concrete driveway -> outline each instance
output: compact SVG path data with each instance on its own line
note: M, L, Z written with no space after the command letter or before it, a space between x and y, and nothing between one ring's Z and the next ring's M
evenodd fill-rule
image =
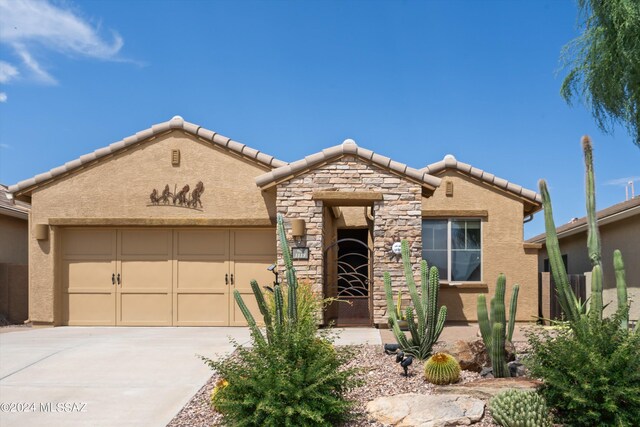
M229 342L229 335L241 343L249 341L249 333L247 328L159 328L59 327L43 329L22 329L0 334L0 425L4 427L17 426L136 426L165 426L200 388L211 375L211 370L195 355L203 355L211 358L230 353L233 349Z

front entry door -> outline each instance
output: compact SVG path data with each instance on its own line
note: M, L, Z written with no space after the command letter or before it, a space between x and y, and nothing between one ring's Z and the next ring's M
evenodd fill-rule
M324 253L325 279L325 294L330 298L337 299L329 305L326 311L327 321L334 322L339 326L368 326L372 324L371 309L370 272L371 268L370 261L372 252L367 243L368 239L368 229L346 229L337 231L338 240L325 249Z

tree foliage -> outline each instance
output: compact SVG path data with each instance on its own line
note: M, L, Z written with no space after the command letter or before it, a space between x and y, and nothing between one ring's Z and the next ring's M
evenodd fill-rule
M583 33L564 47L562 57L565 67L570 69L563 82L561 89L562 96L570 105L575 98L583 99L590 108L598 126L605 132L611 132L613 124L620 123L627 128L635 144L640 148L640 0L577 0L584 29Z

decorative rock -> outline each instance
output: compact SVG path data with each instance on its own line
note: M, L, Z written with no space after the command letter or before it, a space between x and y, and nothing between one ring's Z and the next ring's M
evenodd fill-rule
M481 370L480 375L483 378L494 378L493 374L493 370L492 367L485 367Z
M523 377L527 375L527 372L525 367L521 362L517 361L513 361L508 363L508 367L510 372L511 377Z
M460 362L461 369L477 372L481 372L484 367L492 366L484 343L482 339L478 339L471 341L457 340L442 351L450 354ZM515 360L515 347L512 342L506 341L505 345L507 353L506 358L507 362Z
M439 427L459 425L469 425L478 421L483 417L485 404L482 400L463 395L423 395L412 393L380 397L368 403L367 408L370 419L386 425L401 427Z
M467 383L442 386L436 387L434 391L440 394L465 395L486 400L507 389L535 390L542 385L542 382L524 377L518 377L516 378L491 378L481 379Z

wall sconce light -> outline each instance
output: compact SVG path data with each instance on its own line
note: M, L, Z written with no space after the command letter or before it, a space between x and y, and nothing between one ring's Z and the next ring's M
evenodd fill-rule
M36 224L35 226L34 235L37 240L47 240L49 236L49 228L48 224Z
M292 222L292 235L295 241L297 242L301 241L305 234L305 220L303 219L293 219Z

